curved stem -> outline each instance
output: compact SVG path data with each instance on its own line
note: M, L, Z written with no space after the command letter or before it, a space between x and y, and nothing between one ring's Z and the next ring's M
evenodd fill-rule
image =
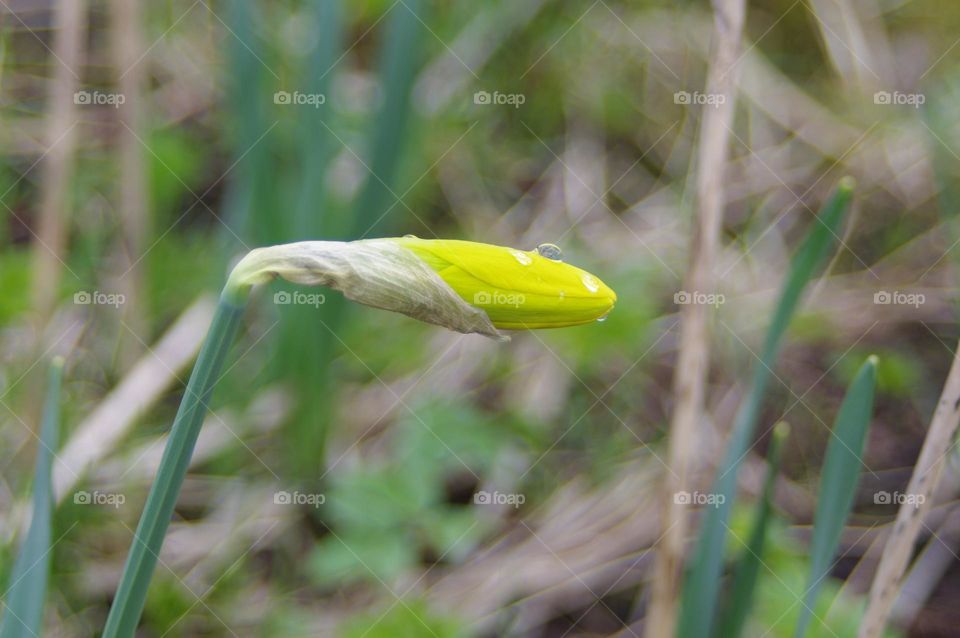
M250 287L239 287L228 284L223 290L209 330L188 383L172 427L166 447L142 514L102 636L106 638L124 638L133 636L142 613L148 588L158 557L207 409L207 405L213 389L218 381L224 360L238 330Z

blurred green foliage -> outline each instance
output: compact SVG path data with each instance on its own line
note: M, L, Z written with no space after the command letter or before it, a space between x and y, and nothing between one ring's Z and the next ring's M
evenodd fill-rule
M393 604L384 612L371 612L347 623L341 629L341 638L420 638L424 636L431 636L435 638L464 638L470 635L463 626L454 619L433 614L429 611L424 603L414 600L401 600Z
M390 583L425 556L454 563L465 556L489 529L473 503L473 495L503 452L521 441L535 442L538 436L522 421L508 415L490 416L464 405L452 403L431 403L414 407L397 422L390 434L389 454L379 463L373 461L332 474L322 512L332 532L320 540L310 558L310 571L318 585L337 588L356 581ZM447 488L451 481L470 491L468 503L452 503Z

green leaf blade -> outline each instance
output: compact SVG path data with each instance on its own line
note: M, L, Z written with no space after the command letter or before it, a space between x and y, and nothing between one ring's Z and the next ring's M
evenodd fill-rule
M862 454L873 411L877 364L877 356L870 356L852 381L837 415L833 430L833 435L828 445L823 465L811 547L811 567L802 611L794 633L795 638L802 638L806 632L820 586L829 573L833 557L839 544L841 534L853 503L862 463Z
M730 515L735 498L737 472L749 448L760 413L763 399L781 342L803 292L812 276L825 260L839 234L841 224L850 202L854 185L852 178L843 178L836 191L824 207L796 254L766 335L760 357L755 367L747 396L736 416L726 454L713 488L714 494L723 495L719 505L706 511L694 553L693 561L682 591L678 635L684 638L708 638L713 632L723 567L723 553Z
M29 530L17 557L5 598L5 609L0 630L0 638L14 638L25 635L42 636L42 618L50 567L51 556L52 518L54 505L51 476L52 458L58 443L60 420L60 396L62 381L63 359L56 357L50 367L37 454L32 500L33 511Z
M771 444L767 458L767 471L761 497L757 504L754 523L743 553L734 570L730 600L723 614L720 626L720 635L726 638L738 638L742 633L753 604L756 586L763 561L768 526L772 516L772 503L776 480L779 475L783 444L789 434L789 427L784 421L775 427Z

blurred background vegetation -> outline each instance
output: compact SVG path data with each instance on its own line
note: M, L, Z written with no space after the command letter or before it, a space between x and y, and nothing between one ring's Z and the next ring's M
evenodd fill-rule
M691 231L692 163L703 109L694 96L703 91L713 17L706 3L526 0L522 2L172 0L166 2L10 0L2 5L0 88L0 291L0 582L7 583L30 492L45 358L65 355L63 426L54 477L58 493L46 627L50 636L91 636L101 628L170 423L228 265L252 246L311 238L344 239L412 234L530 247L546 241L562 246L566 260L599 274L620 296L609 321L567 330L515 334L509 344L450 333L395 315L347 305L330 289L308 304L282 293L318 293L280 282L257 294L213 401L150 592L142 636L632 636L642 631L659 528L656 488L672 405L678 304ZM958 8L934 1L781 1L748 4L729 167L720 268L723 304L717 307L707 401L711 433L728 428L792 252L837 179L848 173L858 179L857 201L840 249L789 332L740 487L753 498L759 493L769 429L780 418L792 424L775 501L775 523L750 635L789 636L795 620L820 466L831 420L851 378L869 353L880 354L877 402L858 495L829 584L811 636L850 636L895 507L874 497L906 485L957 340L954 270L960 154ZM956 635L960 532L954 464L920 539L932 558L909 574L916 596L898 605L896 618L909 637ZM921 295L920 303L874 303L883 292ZM703 439L698 455L715 458L721 442ZM749 511L738 511L734 527L745 538ZM512 496L512 503L484 503L481 493Z

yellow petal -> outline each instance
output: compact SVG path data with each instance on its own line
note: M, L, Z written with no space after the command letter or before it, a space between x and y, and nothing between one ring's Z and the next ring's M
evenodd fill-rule
M616 294L596 276L574 266L543 256L536 250L528 251L474 242L455 240L426 240L413 237L404 237L393 240L416 254L430 267L467 303L484 310L496 328L515 329L551 328L585 324L602 318L609 313L617 299Z

